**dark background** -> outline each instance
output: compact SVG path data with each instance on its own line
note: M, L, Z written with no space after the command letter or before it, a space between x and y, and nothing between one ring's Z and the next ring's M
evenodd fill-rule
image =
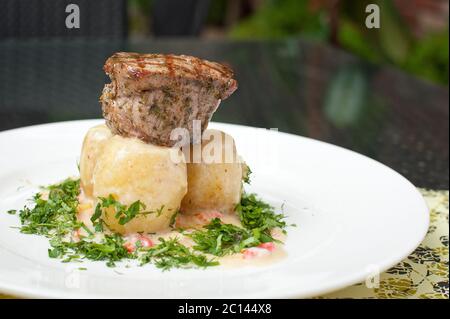
M381 28L368 30L364 25L365 1L222 1L168 0L164 1L80 0L0 0L0 130L47 122L101 117L101 111L98 99L103 86L108 80L102 69L105 59L115 51L155 52L189 54L229 64L235 71L239 86L238 91L222 104L213 120L262 127L277 127L281 131L307 136L333 143L358 151L382 162L398 171L420 187L448 189L449 176L448 51L448 2L435 0L425 1L368 1L380 4L382 20ZM81 13L81 29L65 28L65 6L69 3L78 3Z

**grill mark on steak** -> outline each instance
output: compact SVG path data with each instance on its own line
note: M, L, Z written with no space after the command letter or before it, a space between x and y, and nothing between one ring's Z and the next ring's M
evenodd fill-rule
M166 55L165 58L165 63L168 70L169 75L172 77L174 77L175 76L173 64L173 57L170 55Z

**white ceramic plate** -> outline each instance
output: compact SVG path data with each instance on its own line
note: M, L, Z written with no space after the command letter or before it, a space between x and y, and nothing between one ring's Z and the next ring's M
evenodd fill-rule
M209 126L224 130L236 139L238 150L253 170L251 190L278 208L282 203L289 222L298 226L289 228L285 246L288 256L277 263L264 266L249 266L242 268L213 267L205 270L196 269L162 272L152 266L126 268L122 266L112 269L99 262L85 262L81 264L65 264L47 257L48 240L37 236L23 234L10 226L19 226L18 217L4 213L11 208L20 209L39 186L59 181L69 176L77 175L77 163L83 137L87 130L102 121L91 120L56 123L23 128L0 133L0 270L0 292L29 297L99 298L267 298L308 297L332 291L361 281L396 264L416 248L424 237L428 226L428 210L422 197L411 183L394 171L375 161L351 151L311 139L257 128L215 123ZM88 268L84 272L77 269L82 266Z

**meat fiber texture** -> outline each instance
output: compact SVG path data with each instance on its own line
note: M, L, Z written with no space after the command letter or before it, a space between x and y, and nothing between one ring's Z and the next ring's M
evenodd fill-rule
M237 82L233 78L232 70L221 64L183 55L142 54L132 53L116 53L106 60L104 69L111 79L111 83L105 85L100 99L104 116L107 125L113 133L126 137L135 137L149 143L161 146L172 146L178 141L171 139L171 132L176 128L184 128L188 130L191 141L193 136L194 120L200 120L201 133L206 129L213 114L219 106L220 102L230 96L237 88Z

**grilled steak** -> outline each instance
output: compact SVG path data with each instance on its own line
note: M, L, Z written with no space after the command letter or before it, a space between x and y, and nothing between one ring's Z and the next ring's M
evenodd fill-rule
M192 139L193 120L200 120L202 131L206 128L212 115L216 110L220 102L232 94L237 89L237 83L233 78L233 72L228 68L220 64L189 56L180 55L142 54L119 52L108 58L104 66L105 71L109 76L112 82L104 87L100 100L107 125L114 133L128 137L136 137L149 143L164 146L172 146L176 141L170 140L170 133L176 127L188 128Z

